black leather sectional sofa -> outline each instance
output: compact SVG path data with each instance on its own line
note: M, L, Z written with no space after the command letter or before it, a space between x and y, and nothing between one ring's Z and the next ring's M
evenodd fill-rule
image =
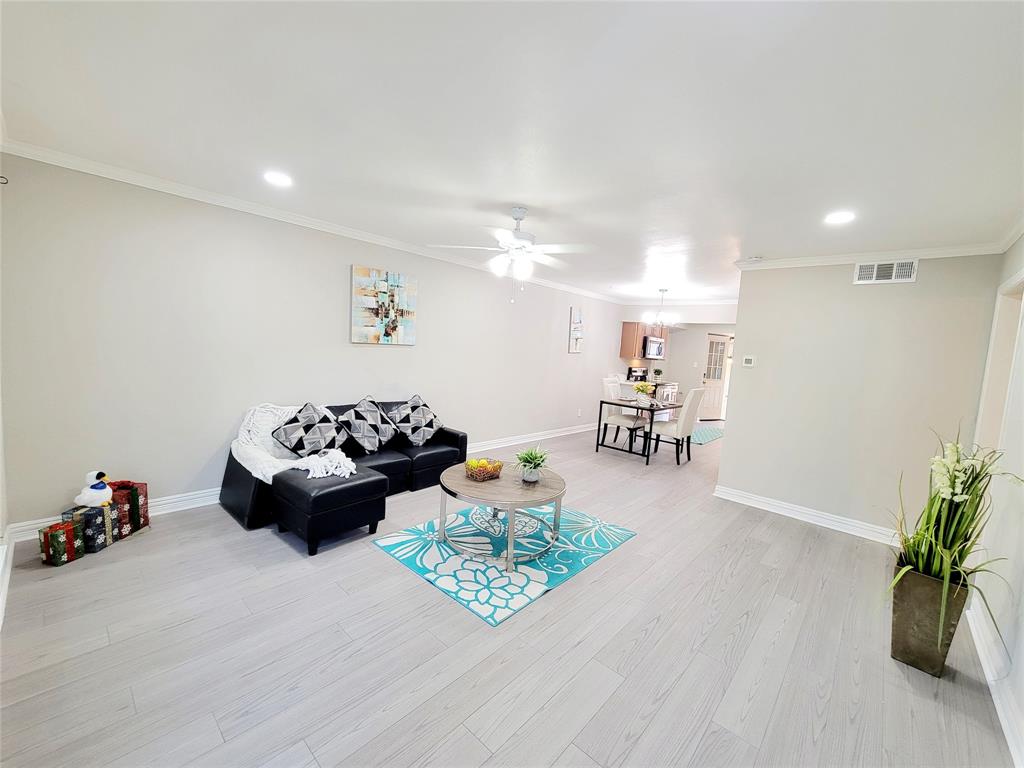
M385 518L385 497L406 490L417 490L436 485L442 471L466 460L467 434L444 426L421 447L413 446L401 432L378 452L367 455L350 439L342 448L358 467L356 473L348 478L334 477L309 479L303 470L285 470L274 475L270 485L257 479L229 453L220 495L220 504L247 528L258 528L277 521L280 530L290 530L306 541L309 555L315 555L321 540L346 530L367 525L371 534L376 532L378 522ZM327 407L336 417L354 407L350 404ZM385 411L397 406L400 402L380 402Z

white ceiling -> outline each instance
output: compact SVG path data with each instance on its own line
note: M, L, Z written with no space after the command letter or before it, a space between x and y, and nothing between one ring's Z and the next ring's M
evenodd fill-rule
M3 3L2 105L8 139L393 238L420 248L431 243L490 244L486 226L506 226L512 204L530 206L526 227L542 242L585 243L586 254L565 256L569 269L538 268L538 276L625 300L654 298L663 284L674 301L736 297L739 258L791 258L1001 242L1024 210L1024 5L1019 3L543 4ZM845 228L826 228L820 219L835 208L853 208L860 218ZM289 190L271 189L261 178L267 168L286 170L296 181ZM645 272L645 253L662 246L659 275ZM487 253L441 252L482 263Z

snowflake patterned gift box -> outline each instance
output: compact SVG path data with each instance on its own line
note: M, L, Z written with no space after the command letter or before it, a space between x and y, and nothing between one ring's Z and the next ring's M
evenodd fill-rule
M71 520L82 523L86 537L85 552L98 552L98 549L89 549L88 532L89 525L86 521L86 513L91 510L99 515L103 528L103 541L107 547L121 539L121 521L118 516L118 511L114 504L103 507L73 507L60 513L60 520ZM126 510L125 515L125 524L129 525L128 532L132 532ZM89 519L96 518L94 514Z
M84 506L75 506L61 513L61 521L66 522L70 521L75 523L84 524L83 513L91 508L90 507Z
M115 543L121 538L121 522L116 505L112 504L102 507L104 528L108 545ZM130 522L127 521L130 534Z
M77 506L63 512L61 517L63 521L72 521L82 524L85 549L86 554L98 552L118 540L120 532L118 519L112 505L105 507L93 507Z
M103 550L109 542L104 521L104 509L91 507L82 512L85 553L95 553Z
M117 505L119 517L126 510L128 514L132 533L149 526L148 495L147 484L128 480L108 482L113 491L113 503Z
M84 542L81 523L69 520L56 523L39 530L40 557L43 563L55 566L59 566L76 559L84 555Z

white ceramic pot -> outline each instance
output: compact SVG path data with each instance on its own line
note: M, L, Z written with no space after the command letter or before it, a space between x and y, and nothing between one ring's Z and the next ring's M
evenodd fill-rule
M539 469L523 468L522 471L522 480L529 483L538 482L541 478L541 473Z
M650 396L638 392L637 399L637 404L642 407L649 407L651 404L651 400Z

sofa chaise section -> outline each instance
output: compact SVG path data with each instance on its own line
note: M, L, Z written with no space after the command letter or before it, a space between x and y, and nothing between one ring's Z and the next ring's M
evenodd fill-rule
M306 539L310 553L314 555L320 539L366 524L373 533L378 522L384 518L384 497L407 490L418 490L437 485L443 470L466 460L468 441L466 433L443 426L422 446L414 446L400 433L378 452L360 455L361 451L354 445L345 444L344 448L357 466L356 474L348 478L331 477L310 480L302 470L286 470L273 475L271 483L266 483L253 476L229 451L220 494L220 504L247 529L262 527L274 522ZM352 405L327 406L337 416L351 409ZM400 403L384 402L382 406L387 410Z

